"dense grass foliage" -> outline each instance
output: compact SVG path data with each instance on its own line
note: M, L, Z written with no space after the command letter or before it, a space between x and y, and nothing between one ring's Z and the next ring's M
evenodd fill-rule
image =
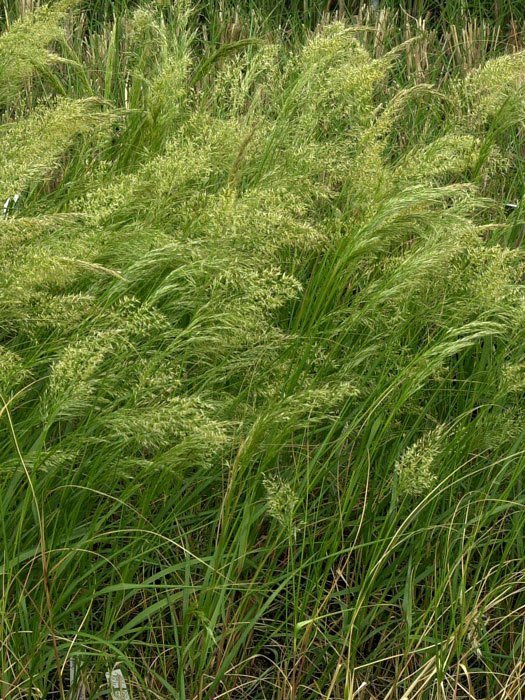
M416 17L429 16L439 23L453 21L466 13L487 19L496 24L525 20L525 9L520 1L514 0L404 0L400 2L395 0L247 0L243 3L237 3L232 0L195 0L194 5L198 11L211 17L218 12L232 9L243 12L255 11L269 18L283 20L295 16L308 23L317 21L326 13L335 11L341 14L357 13L364 4L376 10L401 9L409 15ZM80 0L81 7L96 21L107 19L127 9L132 9L138 6L142 0ZM43 3L38 0L3 0L2 4L5 15L15 14ZM156 0L157 5L166 7L173 3L168 0Z
M362 33L334 20L296 41L254 31L205 50L191 4L143 5L89 32L70 2L26 14L0 36L0 197L0 387L1 527L0 694L2 698L102 697L107 690L104 673L119 665L133 698L381 699L518 698L524 683L524 583L525 317L522 141L525 112L525 53L508 54L441 78L439 87L408 77L416 49L413 40L381 52L365 48Z

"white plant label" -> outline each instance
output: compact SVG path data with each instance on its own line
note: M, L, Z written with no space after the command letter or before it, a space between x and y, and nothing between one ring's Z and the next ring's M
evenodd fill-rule
M106 673L106 677L109 687L112 700L130 700L130 698L122 671L119 669L115 669L109 673Z

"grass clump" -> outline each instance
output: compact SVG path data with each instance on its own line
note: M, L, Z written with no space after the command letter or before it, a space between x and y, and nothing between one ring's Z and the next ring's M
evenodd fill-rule
M19 18L14 22L9 31L3 32L0 39L0 70L2 77L2 85L0 89L0 105L5 108L13 102L30 79L36 75L47 73L52 65L59 59L58 55L52 51L51 46L63 37L63 29L61 25L64 18L67 5L73 3L61 2L52 7L44 6Z
M64 57L50 78L24 92L25 71L3 120L0 181L7 203L0 224L0 412L2 584L0 690L4 697L97 697L106 692L105 673L120 667L133 698L416 698L517 697L523 684L523 391L525 294L518 142L523 127L522 54L508 55L434 85L395 82L409 44L374 56L347 22L330 22L288 43L276 35L237 40L205 54L189 5L167 8L154 3L121 15L99 28L70 27L59 45Z

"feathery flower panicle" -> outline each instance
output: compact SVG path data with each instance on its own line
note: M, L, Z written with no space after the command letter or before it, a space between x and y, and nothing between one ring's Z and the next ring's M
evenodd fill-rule
M188 55L182 54L178 56L170 57L157 76L152 80L148 98L148 108L157 129L159 129L159 124L165 128L173 127L173 121L178 117L187 94L187 83L190 67L190 60Z
M400 179L408 184L418 181L438 184L447 183L452 178L456 178L463 175L474 166L479 155L479 150L481 143L479 139L469 134L458 133L447 134L436 139L426 146L416 148L408 152L399 166L396 173Z
M139 300L130 296L126 295L119 299L108 315L108 328L118 329L122 335L133 338L134 340L161 335L166 332L171 328L168 318L159 310L152 306L143 303Z
M76 136L88 132L103 121L109 123L111 118L100 113L98 102L92 99L76 100L65 98L57 98L52 105L41 105L35 109L26 117L4 126L0 132L0 199L4 200L16 193L21 192L36 180L52 173L60 158Z
M269 97L278 79L278 68L279 48L273 44L264 44L253 54L247 52L239 53L227 58L216 74L211 91L214 107L218 115L238 116L247 112L256 113L261 106L265 107L264 101Z
M25 381L30 377L31 372L24 366L22 357L21 357L4 346L0 345L0 393L6 395L15 390Z
M59 449L43 450L40 456L39 463L39 467L45 471L58 471L70 468L76 463L82 451L82 447L70 448L65 449Z
M160 450L168 451L173 460L176 456L184 467L184 459L195 466L207 467L212 459L221 451L228 438L227 425L213 418L214 408L195 396L174 396L162 401L162 396L157 395L157 401L148 405L122 409L104 418L102 422L102 430L108 435L129 454L154 456Z
M57 61L59 57L48 48L53 42L63 37L61 22L65 15L63 2L53 7L44 6L25 14L15 22L9 30L0 34L0 104L4 106L14 101L32 76L45 69Z
M58 294L41 291L32 293L26 297L22 296L18 306L16 298L12 300L12 309L19 318L20 322L18 327L22 333L26 333L31 337L35 337L39 332L53 330L68 337L75 332L80 324L88 319L96 319L100 312L93 295L84 293L72 294Z
M290 484L279 476L270 476L266 475L263 479L263 483L266 493L266 506L268 514L280 524L288 536L296 536L298 525L296 521L296 513L299 502L299 497L294 491Z
M93 184L86 193L72 204L72 210L82 211L88 220L95 226L102 226L110 222L114 216L124 212L129 204L138 181L136 173L128 173L112 178L110 182L99 183L99 177L103 182L105 164L102 164L102 170L97 171Z
M431 490L437 481L437 476L434 472L436 461L441 451L444 432L444 426L439 426L433 430L426 433L405 450L395 464L394 471L397 478L397 485L400 495L420 496Z
M343 22L333 22L321 26L313 36L307 41L298 58L297 67L304 71L321 67L328 68L344 68L350 65L361 65L370 63L372 60L368 52L358 40L354 31ZM329 82L331 76L324 75L324 81ZM323 75L319 75L319 79L323 79Z
M225 296L230 298L234 295L241 295L246 298L246 303L252 303L263 312L269 312L279 308L289 301L297 298L302 288L300 282L291 275L271 265L260 271L247 268L241 268L227 269L220 273L214 282Z
M33 243L55 235L56 231L65 226L72 227L76 225L75 219L68 214L42 215L36 216L23 216L19 215L5 219L0 219L0 268L4 265L13 264L13 253L16 252L18 257L25 248Z
M464 272L464 282L467 289L469 299L478 299L480 304L487 309L504 305L510 301L515 309L522 304L524 299L524 289L521 283L525 272L525 257L521 249L511 249L498 244L489 246L479 240L471 245L467 251L468 266Z
M481 646L483 639L487 634L486 624L487 616L480 612L478 612L472 616L467 631L467 640L470 646L471 650L479 659L483 659L483 652Z
M512 363L506 362L502 369L500 383L500 389L503 395L518 395L525 392L525 363Z
M346 380L339 376L333 381L320 382L315 376L305 376L301 383L301 387L283 399L278 396L269 396L271 406L269 413L273 420L280 422L285 421L299 428L310 427L319 424L327 424L331 421L336 420L341 410L347 402L360 396L361 392L356 382Z
M128 19L127 36L129 43L129 50L130 54L135 55L140 62L150 67L156 65L156 58L159 52L159 45L164 37L158 14L154 7L150 6L137 7Z
M144 360L132 363L134 372L138 374L136 383L127 388L126 393L131 395L134 405L146 407L159 404L160 401L169 401L182 392L181 365L175 360L164 359L163 363L159 366L159 360L155 357L150 360Z
M464 90L465 94L472 104L472 119L484 122L499 111L509 99L519 99L523 105L525 82L525 51L517 53L504 55L489 60L481 67L473 70L466 78L464 82Z
M353 31L341 22L323 26L305 46L297 60L297 108L299 116L299 124L306 128L314 128L318 136L343 135L347 138L359 139L362 129L370 126L375 108L373 98L374 93L382 79L386 76L389 61L382 59L373 59L356 38Z
M99 385L104 378L99 369L106 358L115 351L117 345L121 340L116 332L95 332L90 336L67 345L60 356L52 365L47 386L41 400L41 412L44 420L55 419L67 419L81 415L92 406Z

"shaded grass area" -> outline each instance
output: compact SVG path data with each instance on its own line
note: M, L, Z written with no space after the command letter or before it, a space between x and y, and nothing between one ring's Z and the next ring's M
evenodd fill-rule
M70 697L103 697L106 671L119 664L134 698L407 698L518 698L524 681L523 593L524 449L523 133L525 54L453 39L454 34L392 23L359 29L332 18L313 31L272 28L257 16L201 25L202 6L150 3L90 29L80 10L59 5L26 14L0 36L0 197L0 411L2 590L0 617L0 697Z

